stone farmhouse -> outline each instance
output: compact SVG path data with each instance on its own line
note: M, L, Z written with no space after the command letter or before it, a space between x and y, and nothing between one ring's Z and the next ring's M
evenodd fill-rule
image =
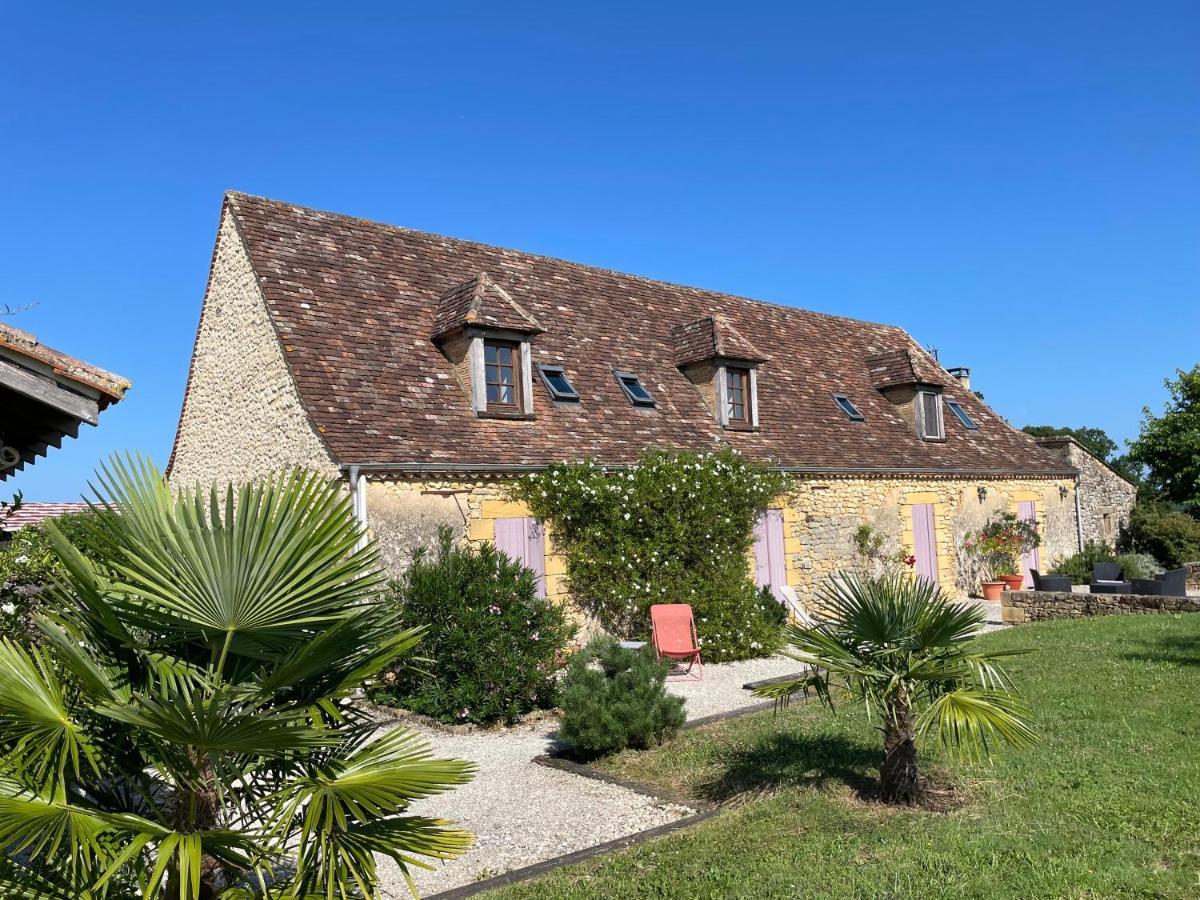
M753 569L761 584L794 586L803 599L822 578L852 560L854 532L865 522L917 558L916 569L956 595L972 586L974 574L957 550L965 533L1004 509L1036 521L1043 538L1042 559L1073 553L1080 544L1079 461L1047 449L1009 425L971 392L966 371L948 372L901 328L805 311L231 193L225 199L169 473L173 485L244 479L283 467L304 466L346 481L358 516L378 541L388 566L402 570L410 550L446 523L472 541L492 541L539 572L550 597L565 595L564 566L550 536L505 491L514 475L568 459L590 458L611 467L632 463L649 446L704 450L724 444L795 475L796 491L762 516Z

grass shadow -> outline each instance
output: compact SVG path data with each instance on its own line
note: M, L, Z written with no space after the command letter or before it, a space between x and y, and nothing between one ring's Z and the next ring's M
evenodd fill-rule
M833 782L848 785L860 796L869 796L877 787L876 773L883 749L838 736L815 736L786 732L777 732L766 736L751 747L731 751L719 776L695 786L695 793L702 799L719 804L785 788L805 786L821 787Z
M1144 642L1131 651L1122 654L1121 658L1149 662L1164 662L1193 667L1200 667L1200 636L1192 635L1164 635Z

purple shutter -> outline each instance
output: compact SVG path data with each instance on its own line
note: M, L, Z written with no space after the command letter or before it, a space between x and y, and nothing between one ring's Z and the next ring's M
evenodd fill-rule
M770 584L770 553L768 537L767 515L765 511L757 518L754 528L754 540L755 584L760 587Z
M915 564L916 574L938 585L938 565L935 532L934 509L932 504L913 504L912 509L912 517Z
M1022 555L1022 573L1024 577L1023 587L1032 587L1032 577L1030 573L1031 569L1040 569L1040 563L1038 549L1034 548ZM1018 506L1018 516L1020 520L1033 523L1036 528L1037 516L1036 501L1019 501Z
M536 579L540 596L546 596L544 545L542 524L539 520L527 517L516 517L495 519L495 544L498 549L515 561L532 570Z
M779 509L769 509L766 514L767 536L770 564L770 583L773 595L781 603L785 602L781 589L787 583L786 578L784 546L783 512Z
M496 548L514 560L523 562L527 550L525 518L500 518L495 521L495 544Z
M525 555L523 561L526 566L533 571L538 585L538 592L541 597L546 597L545 555L544 550L544 530L540 520L533 518L527 518L522 520L525 524Z
M783 514L781 509L768 509L761 514L755 524L754 537L755 582L758 587L768 586L777 600L782 603L784 599L780 588L786 584L783 525Z

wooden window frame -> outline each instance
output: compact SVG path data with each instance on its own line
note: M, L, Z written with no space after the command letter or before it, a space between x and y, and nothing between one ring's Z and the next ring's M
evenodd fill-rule
M484 337L483 342L483 362L482 371L484 400L488 411L498 411L519 413L524 410L522 362L522 351L521 342L506 339L488 338ZM500 381L493 382L489 380L489 368L496 368L498 376L501 368L510 368L512 373L512 401L491 400L488 389L494 384L499 388L507 385ZM487 362L488 347L510 350L511 358L507 367L499 364L499 356L494 367Z
M942 393L936 390L918 389L915 394L917 431L920 438L927 441L945 441L944 415L944 403ZM931 433L926 417L925 396L933 396L936 400L936 433Z
M726 426L733 428L751 428L753 421L751 382L750 368L743 366L725 366L723 375L725 387L724 396ZM741 415L735 415L735 404L734 395L740 393Z

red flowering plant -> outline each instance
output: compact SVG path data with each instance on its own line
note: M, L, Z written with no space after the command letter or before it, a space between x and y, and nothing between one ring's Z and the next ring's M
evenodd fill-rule
M901 549L885 550L886 539L884 535L875 530L870 524L864 523L857 530L854 537L855 549L863 571L875 576L890 576L911 570L915 567L916 557Z
M1021 556L1040 545L1041 539L1034 523L1020 519L1013 513L1001 513L994 517L977 531L968 533L963 541L962 550L979 560L988 577L1014 575L1019 571Z

